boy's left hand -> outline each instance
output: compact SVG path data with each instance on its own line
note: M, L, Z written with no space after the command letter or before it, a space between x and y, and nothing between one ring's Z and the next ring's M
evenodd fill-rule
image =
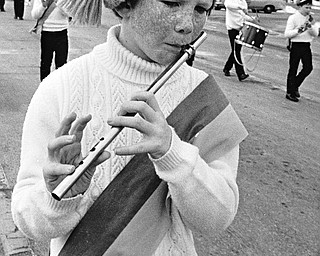
M160 158L169 150L171 143L171 130L163 114L153 93L145 91L135 93L132 97L131 100L126 102L122 105L118 116L109 119L108 124L112 126L121 126L135 129L143 134L142 140L136 144L117 148L115 149L115 153L119 155L127 155L143 153L149 153L154 158ZM126 114L131 114L133 113L138 113L134 116L123 116Z

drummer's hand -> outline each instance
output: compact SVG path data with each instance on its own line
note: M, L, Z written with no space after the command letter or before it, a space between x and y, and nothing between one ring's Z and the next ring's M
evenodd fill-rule
M133 128L137 130L143 134L143 137L141 141L134 145L120 147L115 149L115 153L119 155L128 155L142 153L149 153L154 158L159 158L165 154L169 150L171 142L171 130L162 112L154 95L150 92L142 91L144 92L138 92L133 95L131 100L123 104L118 116L109 119L108 124L112 126L121 126ZM128 113L138 113L137 115L129 117L122 116Z
M65 177L73 172L75 168L83 158L81 152L81 141L85 127L92 117L89 115L77 119L76 113L72 113L65 117L56 133L55 137L48 145L48 159L46 164L43 169L43 173L46 186L49 192L52 192L56 187ZM79 179L66 194L65 197L72 197L85 192L89 186L92 177L97 165L108 159L111 155L107 152L103 152L100 156L84 174Z

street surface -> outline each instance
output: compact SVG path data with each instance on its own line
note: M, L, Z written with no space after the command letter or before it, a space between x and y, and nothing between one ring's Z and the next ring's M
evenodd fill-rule
M214 11L209 19L205 29L208 33L208 38L198 51L194 65L213 75L233 105L249 132L249 136L241 145L241 153L238 178L240 193L240 201L239 210L235 220L225 233L211 240L197 233L195 238L199 256L219 255L297 256L320 256L319 204L320 200L319 183L320 157L320 100L319 85L320 37L315 39L312 46L313 52L314 70L301 87L301 100L298 104L285 99L285 88L288 65L288 52L285 47L285 41L283 34L288 13L280 12L269 14L259 13L262 27L271 30L261 54L243 46L243 59L246 67L249 71L250 77L242 83L237 80L234 70L231 77L223 76L222 69L230 51L224 20L225 10ZM7 211L0 211L8 217L11 190L14 186L19 165L20 143L23 120L30 100L39 83L39 37L27 33L35 22L30 16L30 7L26 6L24 21L13 20L13 1L6 0L6 13L0 13L0 132L0 199ZM104 11L102 26L98 28L72 26L69 31L70 39L70 60L88 52L96 45L105 41L107 29L118 22L112 13ZM44 256L46 249L46 243L20 239L20 250L31 250L35 255ZM16 232L9 220L5 229L0 221L0 255L9 255L1 243L10 243L10 234ZM314 10L314 18L319 21L320 17L318 10Z
M260 20L259 26L270 32L265 41L264 47L261 52L245 47L242 49L244 63L250 74L257 82L274 86L285 91L286 81L286 77L288 69L289 54L285 47L285 41L283 34L287 18L291 14L278 12L271 14L258 13ZM204 44L201 56L210 62L214 69L220 72L229 54L229 41L227 40L224 22L225 10L215 11L209 21L206 27L208 29L210 37ZM320 99L320 93L318 89L318 80L320 67L319 63L320 59L320 40L318 39L312 43L314 69L301 88L305 97L319 101ZM317 16L319 16L319 11L315 10ZM249 13L254 17L256 13Z

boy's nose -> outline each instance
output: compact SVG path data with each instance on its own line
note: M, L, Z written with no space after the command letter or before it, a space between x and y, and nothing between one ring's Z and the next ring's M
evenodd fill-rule
M175 27L175 31L179 33L188 34L192 32L193 30L193 21L192 16L185 14L184 16L183 14L177 23Z

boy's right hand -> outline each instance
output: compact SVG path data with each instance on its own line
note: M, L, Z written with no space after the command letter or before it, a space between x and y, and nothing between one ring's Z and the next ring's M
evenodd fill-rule
M83 132L87 124L92 119L91 114L77 119L76 113L72 113L65 117L63 121L62 121L54 139L48 143L48 159L46 164L43 169L43 174L47 189L51 193L57 186L67 175L72 174L76 167L83 159L81 148L81 141L83 136ZM85 192L89 186L93 175L97 165L99 165L110 157L110 153L105 151L99 156L99 157L71 188L64 197L72 197Z

